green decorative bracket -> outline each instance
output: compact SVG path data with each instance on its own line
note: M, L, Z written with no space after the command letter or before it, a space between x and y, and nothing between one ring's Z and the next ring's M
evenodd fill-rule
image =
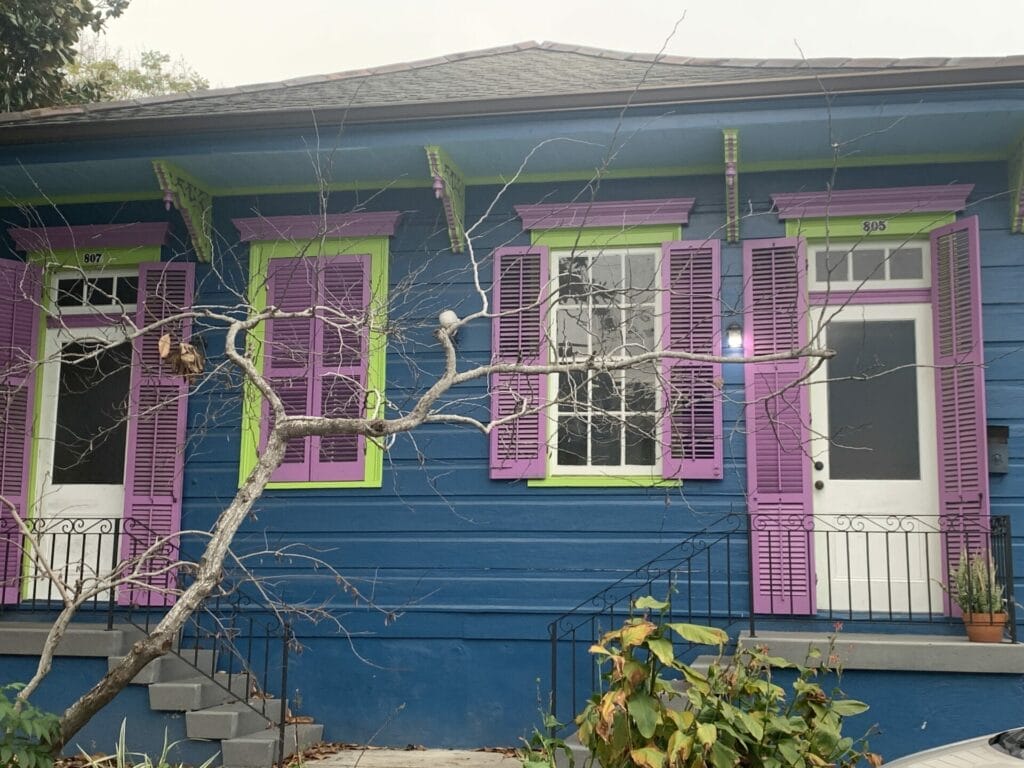
M451 251L455 253L463 253L465 234L464 225L465 203L465 182L461 171L454 163L448 154L440 146L425 146L426 152L436 198L442 201L448 225Z
M198 259L204 262L212 262L212 210L213 198L209 191L193 177L170 162L162 160L153 160L153 166L164 195L164 201L168 211L172 205L182 214Z
M738 243L740 235L739 210L739 193L738 172L739 146L738 129L723 129L725 176L726 226L726 240L730 243Z
M1024 138L1019 143L1009 162L1010 183L1009 187L1011 194L1011 233L1024 233Z

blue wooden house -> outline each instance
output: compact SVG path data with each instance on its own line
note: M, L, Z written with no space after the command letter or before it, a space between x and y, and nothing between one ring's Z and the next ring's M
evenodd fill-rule
M840 623L845 690L873 706L861 725L880 724L874 745L887 756L1024 723L1024 650L1017 643L1013 571L1021 571L1024 344L1024 59L703 60L529 43L402 65L179 96L0 115L0 370L3 374L0 489L60 567L104 570L181 531L161 557L190 557L259 461L271 417L259 394L225 358L225 314L326 306L360 321L272 318L237 340L292 413L387 420L410 414L446 368L438 324L478 314L453 337L456 370L497 369L453 384L431 407L431 417L409 433L327 434L294 440L234 542L237 555L277 593L324 619L293 621L283 643L270 642L275 616L234 594L231 632L196 623L166 668L141 677L81 737L102 745L127 711L130 732L222 739L225 765L249 765L231 745L266 723L215 730L199 712L241 713L252 686L223 679L263 665L263 689L324 726L328 740L461 747L514 744L552 703L566 720L595 683L585 651L594 634L627 616L631 597L672 594L674 615L752 635L796 657ZM174 570L157 567L131 585L95 595L79 614L85 640L70 639L38 701L57 709L97 677L126 641L173 602ZM29 676L39 627L54 607L52 584L25 555L26 541L8 513L0 526L0 668L8 681ZM942 584L963 551L990 553L1011 614L1002 644L969 644ZM159 357L157 338L166 331L206 353L206 372L192 382ZM125 317L160 329L124 345ZM211 660L210 635L247 650ZM180 682L219 671L219 694L202 685ZM338 587L343 578L384 614Z

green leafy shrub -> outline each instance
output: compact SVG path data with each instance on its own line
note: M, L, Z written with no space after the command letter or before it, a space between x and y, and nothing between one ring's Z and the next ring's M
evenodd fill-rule
M18 691L25 687L23 683L13 683L0 687L0 725L2 732L0 739L0 765L21 768L50 768L53 764L53 745L59 735L59 718L34 706L31 702L23 702L20 709L16 707L15 698Z
M810 653L807 667L769 656L765 647L739 648L730 661L721 654L728 637L721 630L697 625L663 621L669 604L647 597L636 601L636 609L659 612L662 618L656 622L646 615L628 619L621 628L606 633L590 650L606 664L605 690L594 695L576 719L579 741L604 768L848 768L863 760L877 767L882 759L869 751L866 741L842 736L843 718L866 711L867 704L842 697L841 692L826 693L817 679L835 671L831 650L823 660L820 653ZM705 674L676 659L674 640L718 647L717 657ZM523 752L524 761L553 763L554 745L538 743L532 753ZM791 696L772 680L773 669L792 668L796 674ZM680 678L685 684L678 687L671 678Z

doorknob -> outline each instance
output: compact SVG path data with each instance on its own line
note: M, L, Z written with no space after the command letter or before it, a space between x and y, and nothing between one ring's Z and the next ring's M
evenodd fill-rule
M814 469L820 471L824 469L824 463L819 460L814 462Z
M821 490L823 489L825 484L822 480L818 480L814 482L814 488L817 490Z

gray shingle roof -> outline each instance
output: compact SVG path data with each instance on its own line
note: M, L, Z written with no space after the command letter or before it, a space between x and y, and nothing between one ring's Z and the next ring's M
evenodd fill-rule
M554 43L527 43L445 56L434 59L283 81L162 97L0 114L0 137L4 127L117 122L150 119L300 111L466 103L587 94L624 93L662 88L684 88L724 84L763 82L770 92L770 81L842 74L1024 65L1024 56L965 59L938 58L898 59L706 59L626 53Z

